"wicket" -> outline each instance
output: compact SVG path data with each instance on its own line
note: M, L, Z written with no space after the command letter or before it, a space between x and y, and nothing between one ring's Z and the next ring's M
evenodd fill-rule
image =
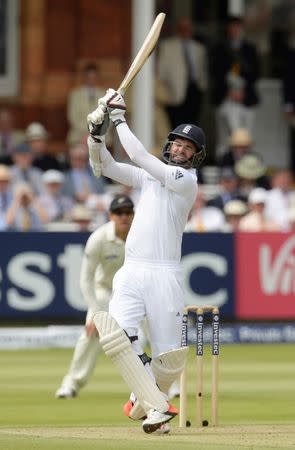
M211 423L214 427L218 425L218 373L219 351L219 308L212 306L187 306L183 315L182 332L182 339L181 346L188 346L188 313L192 311L196 313L196 399L196 423L199 428L206 424L203 420L203 366L204 344L203 338L204 322L204 313L208 312L212 314L212 376L211 399ZM179 427L187 427L187 366L185 366L180 379L180 398Z

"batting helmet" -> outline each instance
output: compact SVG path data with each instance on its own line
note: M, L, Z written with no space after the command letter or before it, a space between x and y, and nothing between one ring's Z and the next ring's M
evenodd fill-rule
M180 166L186 168L198 168L204 159L206 155L205 138L205 134L201 128L193 124L181 124L169 133L167 141L163 148L163 158L168 164ZM181 162L174 162L170 153L171 144L177 137L184 138L189 140L194 143L196 147L196 151L191 158L185 161Z

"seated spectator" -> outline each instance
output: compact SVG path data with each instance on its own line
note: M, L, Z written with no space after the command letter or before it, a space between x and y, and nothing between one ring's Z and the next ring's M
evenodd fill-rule
M80 231L81 232L85 231L87 232L95 230L92 226L92 220L93 218L92 213L88 208L83 205L79 204L77 204L73 209L71 215L71 223L75 225L76 227L76 231Z
M235 163L243 156L251 150L252 142L252 138L248 130L244 128L238 128L233 131L230 136L229 143L229 149L217 160L217 164L221 167L234 167Z
M40 123L36 122L32 122L26 129L26 133L25 135L27 143L31 149L33 154L33 166L38 168L44 171L52 169L58 170L62 170L62 165L54 156L49 153L48 144L49 135L47 131L44 126Z
M243 217L240 222L239 228L241 231L254 232L280 231L280 225L274 221L270 220L265 217L265 204L267 199L268 191L262 188L255 188L250 192L248 200L248 204L250 212Z
M245 80L240 76L233 73L229 73L226 78L228 88L226 97L216 111L217 129L217 143L216 154L218 156L225 152L228 145L229 139L235 129L250 129L252 122L252 116L250 111L243 103L245 95Z
M89 166L89 161L88 148L81 144L78 144L70 149L69 156L69 161L70 167L65 174L64 193L69 196L70 196L80 203L85 203L90 195L94 193L104 193L105 182L104 177L96 178L92 173Z
M62 190L64 182L64 176L62 172L52 169L47 171L43 174L42 178L44 185L44 194L40 195L38 199L41 205L47 213L48 222L57 221L61 221L68 220L70 216L72 210L74 206L74 202L72 197L63 194Z
M248 209L246 203L240 200L232 200L228 202L227 202L224 208L225 224L222 230L224 232L234 232L239 230L239 225L241 220L245 215L248 211Z
M11 173L8 167L4 165L0 165L0 231L3 231L6 227L6 222L5 218L7 210L9 207L12 201L12 194L10 180L11 182Z
M47 216L46 212L39 203L35 194L29 183L21 182L15 186L12 202L6 213L6 221L7 229L11 231L40 231L44 229L44 225L47 220Z
M12 155L15 147L23 142L25 138L24 133L22 130L15 129L14 124L14 118L12 113L7 109L2 109L0 112L0 163L8 165L12 164Z
M24 143L19 145L15 148L12 156L13 164L11 168L12 182L14 184L25 182L30 184L35 193L39 195L43 192L42 171L38 168L32 166L33 162L33 154L30 148L27 144Z
M207 206L201 187L199 186L195 202L191 211L190 216L185 228L185 232L208 232L219 231L223 228L224 224L224 216L221 210L215 207L211 206Z
M273 176L271 182L272 188L269 192L267 198L265 209L265 214L267 219L272 220L278 222L280 226L283 231L288 231L289 229L288 212L291 205L293 205L294 200L295 196L295 192L293 186L293 179L292 172L288 169L279 169Z
M220 209L223 213L224 206L230 201L239 199L237 200L247 201L247 198L244 197L239 190L238 185L238 178L234 171L231 167L223 167L220 173L220 182L219 180L220 188L220 194L212 199L208 201L208 206L213 206Z
M239 178L239 189L243 196L247 198L250 192L256 187L261 187L265 189L270 189L270 183L268 177L265 175L266 171L266 167L263 162L261 158L258 154L250 153L245 155L239 160L235 164L234 169Z

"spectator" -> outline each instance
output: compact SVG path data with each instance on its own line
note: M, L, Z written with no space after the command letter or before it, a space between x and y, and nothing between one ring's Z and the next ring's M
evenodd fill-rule
M223 42L219 42L213 52L212 59L211 68L213 88L212 91L212 100L214 105L219 107L225 99L227 92L227 77L231 74L238 75L245 80L245 93L243 101L244 106L248 109L251 120L250 131L254 123L254 108L259 102L255 84L259 76L259 64L257 52L255 46L246 40L244 34L244 27L243 18L239 16L229 16L227 23L227 39Z
M49 135L47 131L44 126L40 123L36 122L31 122L28 126L25 133L26 141L32 151L33 155L33 166L38 168L43 171L52 169L57 170L61 170L62 166L59 162L54 156L50 154L48 147L48 141Z
M233 200L237 200L248 201L240 192L238 186L238 178L237 176L231 167L225 167L221 169L220 178L220 188L221 192L219 195L208 201L208 206L213 206L223 211L225 206L229 201Z
M83 232L83 231L87 232L94 231L92 224L93 215L89 208L88 209L85 205L83 205L79 204L75 205L71 212L71 216L70 219L72 223L76 226L76 231L78 231Z
M265 205L267 198L268 193L265 189L261 188L255 188L250 192L248 200L249 209L249 213L242 218L240 222L239 228L241 231L254 232L279 231L280 229L279 225L275 221L269 220L265 217Z
M23 142L24 138L24 132L21 130L15 129L14 124L14 118L12 113L7 109L2 109L0 112L0 163L6 164L8 165L12 164L12 155L15 147Z
M245 80L238 75L230 73L227 77L227 95L218 108L216 113L217 125L217 136L216 155L217 157L224 153L227 148L230 136L237 129L249 129L251 126L251 115L248 108L243 103L245 96Z
M240 222L243 217L247 212L248 211L246 203L240 200L231 200L225 204L224 208L225 224L222 230L224 232L233 232L238 231Z
M229 143L229 149L220 157L218 161L218 165L222 167L226 166L227 167L234 167L236 161L237 161L243 156L251 150L252 142L252 138L249 132L246 128L238 128L233 130L230 136Z
M104 95L105 89L99 86L100 81L99 78L99 67L94 63L87 63L82 71L82 83L71 91L68 98L67 111L67 116L69 124L69 129L67 139L67 141L70 147L82 142L88 134L87 123L85 119L89 113L91 111L96 108L98 99Z
M47 220L47 214L38 201L36 196L32 188L29 183L21 182L16 185L15 188L12 202L7 211L6 220L7 229L14 231L42 231Z
M12 183L15 184L22 182L29 183L36 194L40 195L43 191L42 172L39 168L33 167L33 154L30 148L27 144L24 143L17 146L14 151L12 156L13 162L11 169L12 179Z
M66 171L65 176L64 193L73 198L80 203L85 203L91 194L96 193L103 193L105 185L104 177L95 178L90 169L88 163L89 159L87 147L81 144L77 144L70 149L69 156L69 162L70 168Z
M6 213L12 201L12 195L10 182L11 180L11 174L10 170L7 166L3 165L0 165L0 231L3 231L6 227L6 221L5 219Z
M48 218L48 222L57 221L64 221L69 219L72 210L74 206L74 202L72 197L62 194L62 190L64 182L64 176L62 172L52 169L43 173L42 180L44 184L44 193L39 198L39 202L46 212Z
M247 198L251 190L256 187L262 187L266 189L270 189L270 183L268 177L265 175L266 171L266 167L263 162L259 155L255 153L250 153L245 155L235 163L234 169L239 178L239 189L242 195Z
M188 221L185 228L185 232L208 232L219 231L223 228L224 224L224 217L223 213L220 209L213 206L207 206L201 187L199 186L198 192Z
M295 198L295 192L293 188L293 179L292 172L288 169L280 169L273 175L271 185L272 183L272 188L269 192L267 197L265 213L266 217L270 220L278 222L280 226L283 231L288 231L289 229L288 212L290 207L293 203Z
M181 123L198 123L202 110L203 97L208 85L207 60L206 48L199 42L193 41L193 24L189 18L181 18L178 22L175 36L163 40L159 47L158 70L159 77L166 85L169 91L170 104L167 108L172 128L174 128Z

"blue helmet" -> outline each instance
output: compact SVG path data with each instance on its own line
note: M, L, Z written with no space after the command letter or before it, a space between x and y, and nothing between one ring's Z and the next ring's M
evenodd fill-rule
M167 141L163 148L163 157L164 161L171 165L175 165L183 167L187 169L190 168L198 168L203 161L206 155L205 138L205 134L201 128L193 124L181 124L169 133ZM173 161L170 154L170 150L172 142L174 141L176 137L186 138L187 139L194 143L196 147L196 151L189 160L185 161L181 163Z

